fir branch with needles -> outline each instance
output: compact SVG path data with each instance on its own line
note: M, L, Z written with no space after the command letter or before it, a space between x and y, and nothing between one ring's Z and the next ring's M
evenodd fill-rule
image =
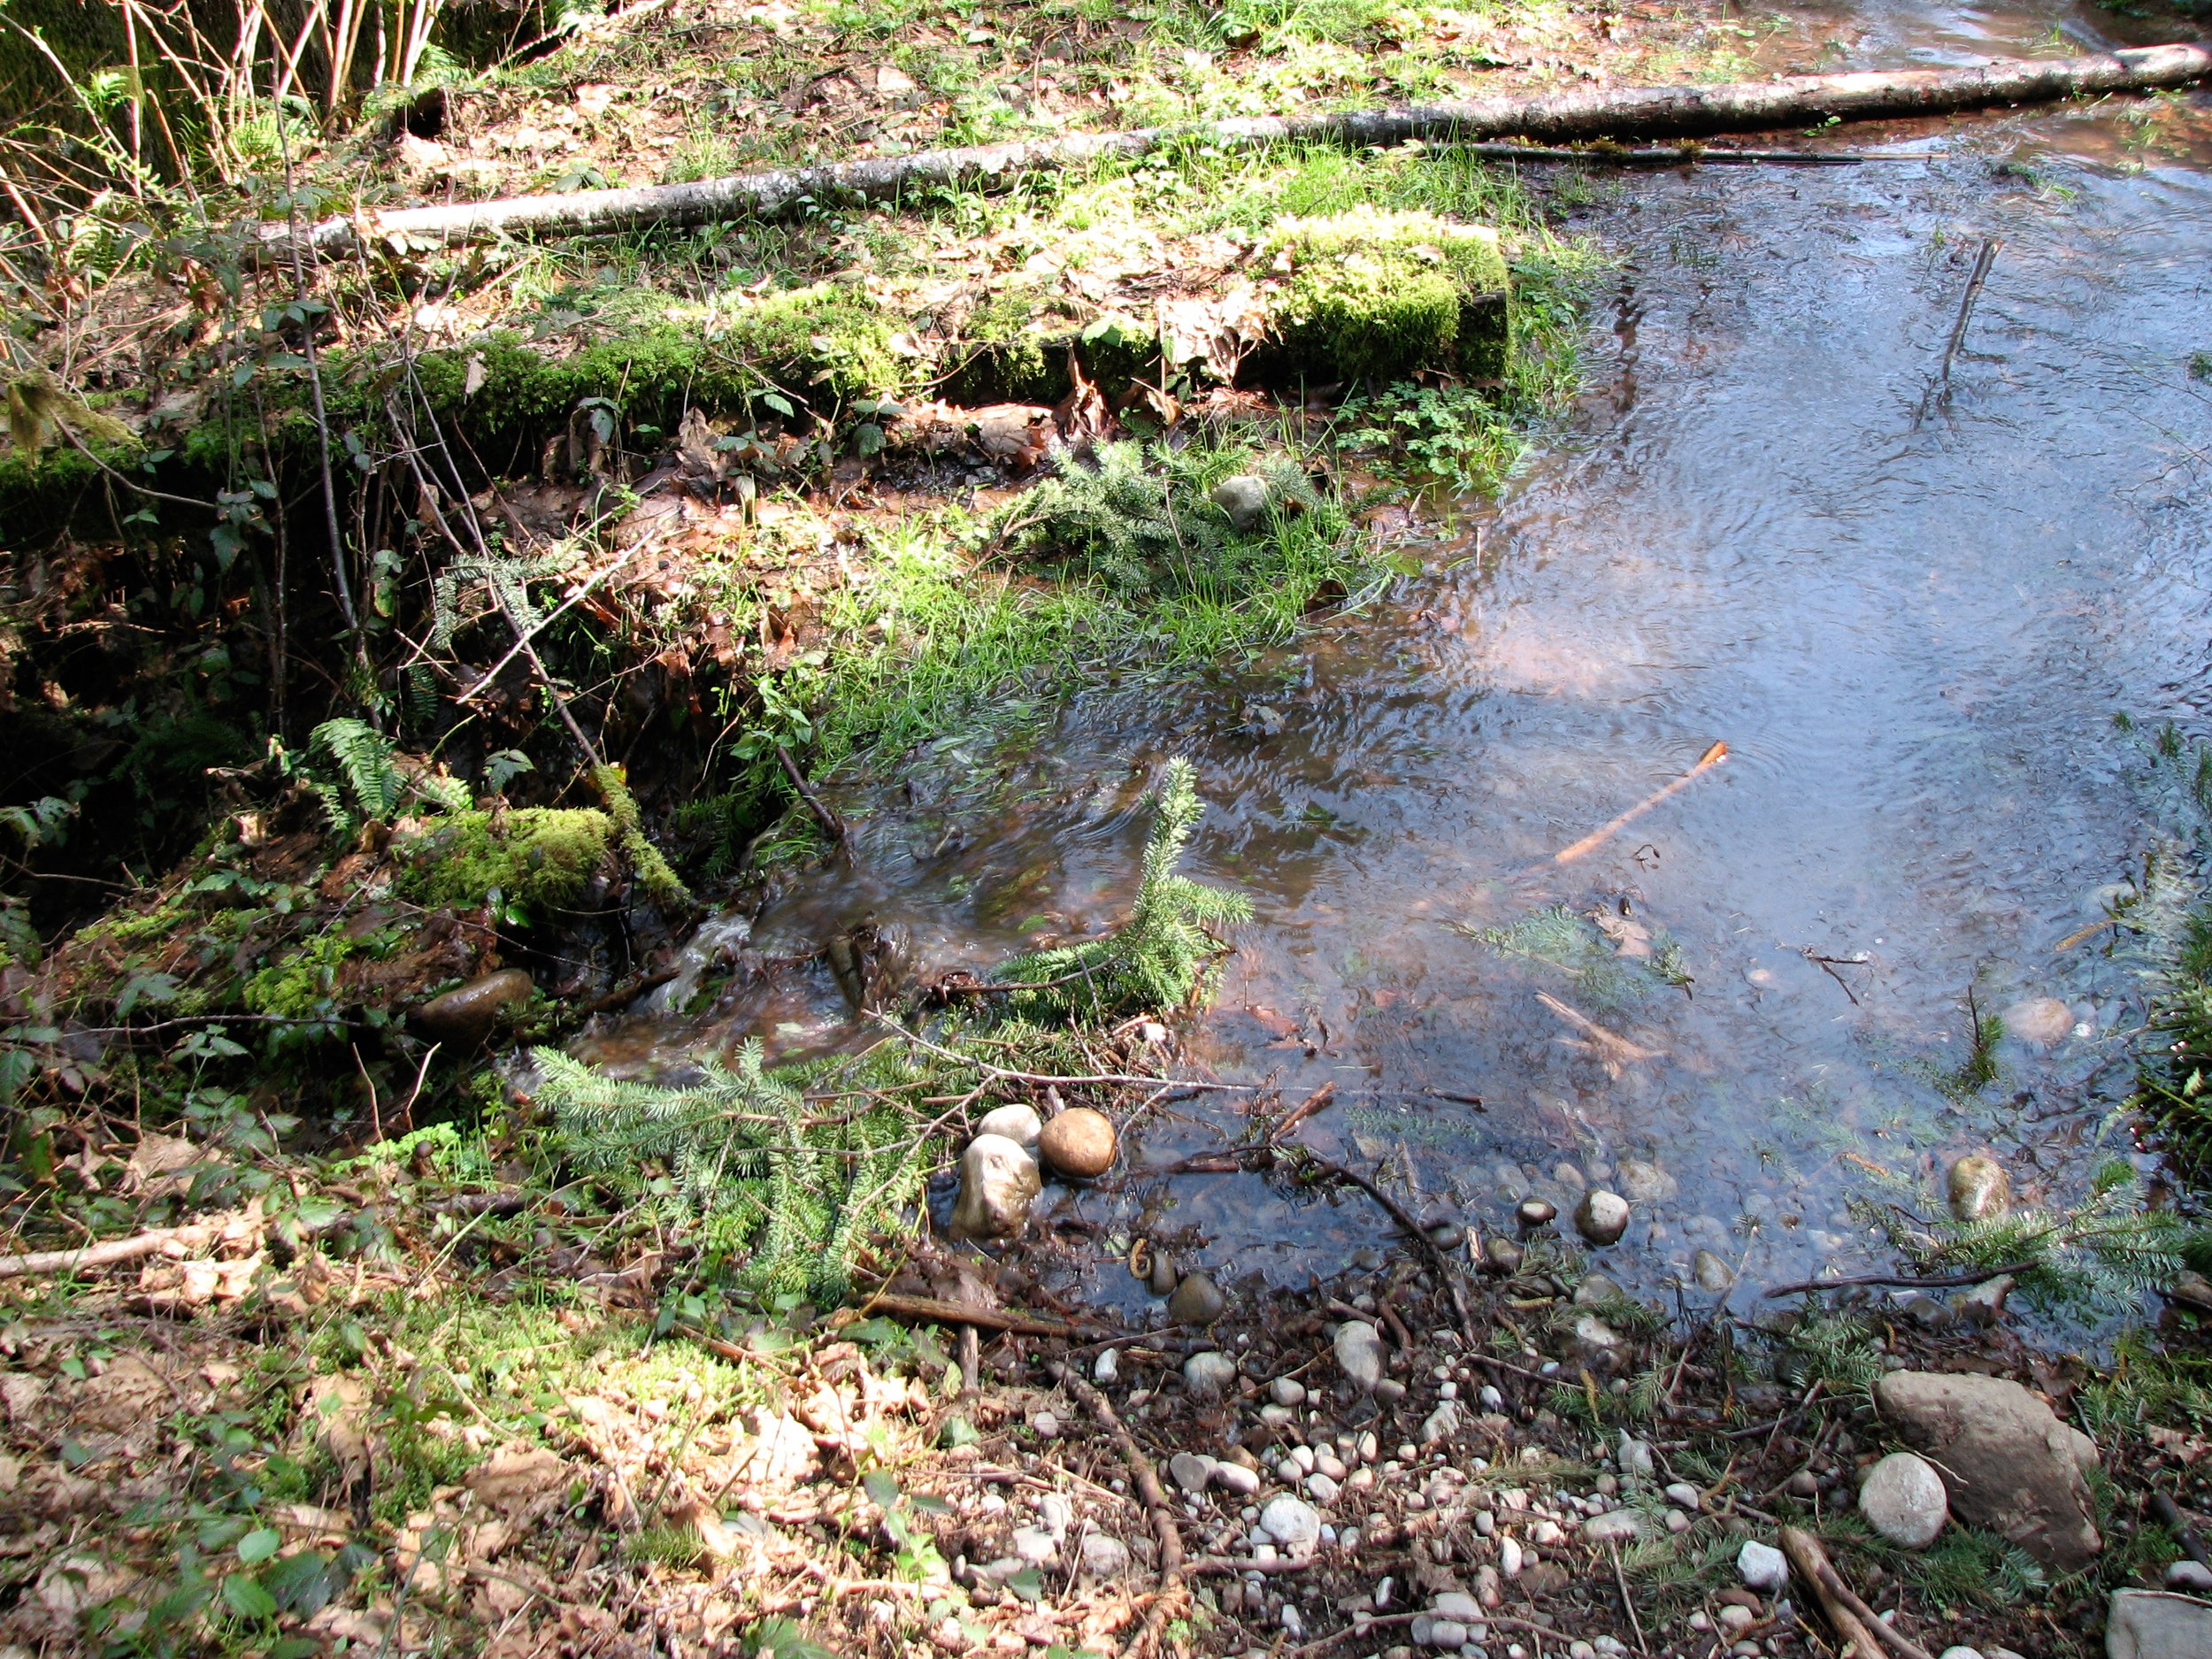
M2039 1305L2083 1312L2116 1311L2130 1307L2148 1292L2165 1286L2206 1248L2204 1235L2169 1210L2147 1208L2145 1181L2130 1163L2116 1157L2096 1171L2085 1198L2072 1207L2052 1210L2027 1207L1976 1219L1923 1221L1894 1210L1854 1206L1877 1222L1918 1272L1932 1276L2013 1268L2021 1295Z
M1177 873L1176 866L1203 810L1190 762L1179 757L1169 763L1142 862L1140 888L1126 923L1102 937L1018 956L1002 964L994 978L1008 989L1005 1011L1026 1020L1111 1019L1136 1013L1170 1011L1184 1004L1201 986L1209 964L1225 949L1207 927L1249 919L1250 905L1241 895L1200 884Z
M910 1115L880 1099L865 1110L833 1118L811 1118L800 1089L765 1071L761 1044L744 1043L730 1064L710 1058L694 1083L669 1084L611 1078L553 1048L536 1049L539 1101L550 1109L564 1148L578 1166L653 1195L648 1171L657 1166L666 1176L662 1204L671 1221L697 1223L708 1249L738 1262L737 1284L763 1296L798 1292L833 1299L843 1295L859 1252L873 1234L891 1229L920 1194L924 1140Z

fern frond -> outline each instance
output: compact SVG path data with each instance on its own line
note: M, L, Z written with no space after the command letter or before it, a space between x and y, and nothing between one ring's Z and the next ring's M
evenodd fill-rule
M390 741L362 720L342 718L326 721L311 731L311 748L326 756L336 766L362 817L371 821L385 821L394 816L404 795L404 786L395 760L395 749Z

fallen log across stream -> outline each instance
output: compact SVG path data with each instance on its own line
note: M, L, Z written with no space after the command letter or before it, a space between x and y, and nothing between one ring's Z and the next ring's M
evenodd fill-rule
M2174 88L2212 77L2212 43L2174 43L2066 58L1997 61L1977 68L1816 74L1724 84L1590 88L1296 118L1252 118L935 150L749 173L687 183L517 196L477 203L373 211L321 221L305 234L311 251L346 255L366 241L406 248L520 236L593 234L779 216L802 206L835 200L892 201L926 188L1000 188L1019 177L1112 158L1133 159L1178 143L1247 150L1282 143L1386 146L1414 141L1477 143L1513 138L1548 143L1755 132L1819 122L1934 115L1995 105L2054 102L2078 96ZM288 250L288 230L273 224L269 246Z

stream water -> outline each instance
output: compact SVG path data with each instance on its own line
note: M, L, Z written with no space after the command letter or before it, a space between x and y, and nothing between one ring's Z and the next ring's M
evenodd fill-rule
M862 881L828 876L753 921L755 947L811 950L827 924L864 913L914 927L924 968L992 963L1040 930L1105 926L1127 902L1148 817L1141 798L1170 755L1191 756L1210 808L1186 868L1245 891L1256 907L1188 1051L1219 1077L1336 1090L1307 1136L1486 1228L1525 1190L1569 1202L1577 1176L1632 1186L1634 1223L1603 1265L1631 1286L1655 1293L1707 1247L1742 1270L1740 1304L1776 1280L1886 1257L1844 1206L1883 1171L1930 1181L1960 1152L1993 1149L2028 1194L2064 1194L2098 1157L2136 1152L2104 1119L2128 1087L2133 979L2088 928L2146 846L2147 818L2114 713L2211 731L2212 383L2190 364L2212 343L2212 121L2164 105L2154 122L2111 109L2021 112L1849 134L1893 157L1855 167L1600 177L1577 224L1619 260L1589 313L1586 396L1504 493L1426 544L1427 567L1365 616L1207 684L1109 687L1080 698L1031 743L944 742L865 818ZM1193 1175L1053 1197L1107 1229L1189 1229L1191 1263L1281 1282L1333 1269L1390 1229L1365 1199L1301 1202L1252 1178ZM2115 20L2085 9L1903 6L1806 11L1755 44L1763 68L1906 65L2030 51L2055 27L2102 44ZM826 973L761 1002L632 1022L595 1046L617 1059L762 1033L785 1049L833 1039L843 1007ZM2034 996L2063 1000L2073 1028L2047 1048L2007 1041L1999 1080L1976 1092L1938 1087L1966 1054L1969 987L1985 1012ZM1233 1098L1180 1100L1148 1118L1133 1154L1140 1169L1217 1145L1242 1128ZM1485 944L1454 926L1508 927L1556 904L1608 924L1551 926L1552 943L1598 941L1579 974ZM1716 741L1728 757L1579 860L1552 856L1692 767ZM1938 372L1978 251L2002 239L1945 388ZM1641 929L1678 949L1683 987L1614 956ZM1141 1290L1103 1253L1080 1288L1135 1309Z

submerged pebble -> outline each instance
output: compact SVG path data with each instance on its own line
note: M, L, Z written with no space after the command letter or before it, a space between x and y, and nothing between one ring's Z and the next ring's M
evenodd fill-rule
M2070 1006L2055 997L2044 996L2021 1000L2006 1008L2000 1017L2006 1035L2039 1048L2053 1047L2070 1033L2076 1020Z
M1167 1310L1171 1319L1182 1324L1206 1325L1220 1317L1226 1307L1225 1298L1206 1273L1194 1272L1184 1277L1169 1299Z

